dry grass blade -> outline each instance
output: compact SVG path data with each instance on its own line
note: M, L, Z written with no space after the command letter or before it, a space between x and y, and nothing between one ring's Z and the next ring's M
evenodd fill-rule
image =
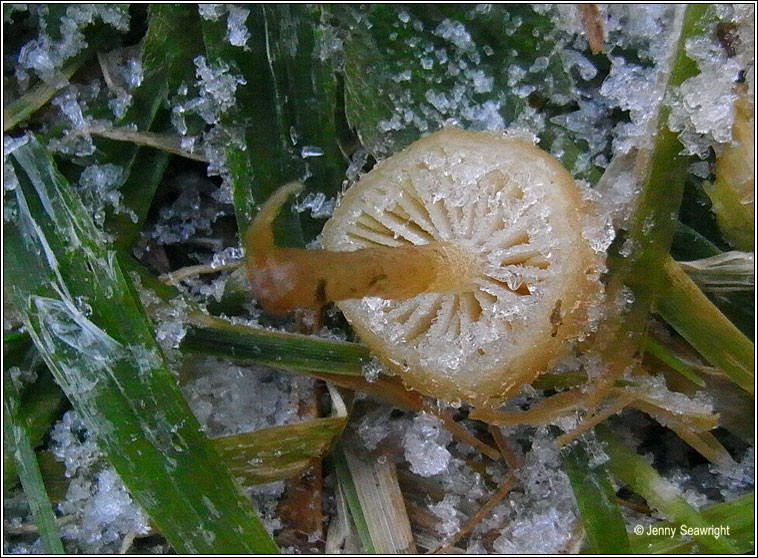
M513 450L509 442L502 433L502 432L497 426L490 426L489 430L503 458L508 466L512 469L518 469L523 463L522 457Z
M403 497L399 487L395 465L389 461L382 463L366 458L348 443L343 447L345 458L357 492L375 551L379 554L417 553Z
M454 420L450 413L436 411L427 405L426 411L436 416L442 420L445 428L458 440L466 443L491 459L498 462L501 458L501 455L499 451L488 444L480 440L472 434L462 425Z
M132 143L139 146L150 147L169 153L193 160L206 163L208 162L207 157L203 154L191 152L182 148L178 136L173 136L165 135L144 131L139 131L123 128L90 127L77 130L71 133L80 134L88 134L107 138L112 140Z
M278 426L241 434L214 439L214 445L234 475L244 484L260 484L280 480L294 476L310 467L327 452L346 424L346 417L330 417L282 426Z
M678 262L680 267L703 289L713 292L725 292L755 289L755 264L753 252L730 251L707 258L683 262Z
M606 407L581 421L577 427L556 438L554 443L557 447L561 447L574 440L582 434L608 418L616 414L635 401L638 397L636 394L627 392L620 395L611 403Z
M601 16L596 4L578 4L578 6L584 28L584 33L593 54L598 54L603 51L604 35L604 29Z
M298 476L285 480L285 489L277 507L278 514L285 526L279 534L280 544L291 545L304 552L314 551L313 538L319 541L323 540L322 464L321 459L314 459L310 467ZM298 405L298 416L300 420L316 420L318 416L318 392L324 388L320 383L304 382L295 382Z
M178 286L182 280L202 274L207 274L216 273L227 270L234 270L239 268L243 265L241 260L225 264L215 265L198 265L188 266L159 276L159 280L168 285L173 286Z
M351 520L347 503L341 487L338 486L335 497L336 499L336 514L329 526L327 532L325 548L325 553L329 555L338 554L355 554L359 552L360 548L360 542Z

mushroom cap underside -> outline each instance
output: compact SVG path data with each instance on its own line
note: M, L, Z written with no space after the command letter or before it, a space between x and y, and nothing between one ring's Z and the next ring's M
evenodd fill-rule
M455 292L427 292L402 301L370 297L342 301L337 304L363 341L412 388L448 401L462 400L479 405L492 406L501 403L515 387L532 380L567 349L569 342L583 335L587 305L599 286L594 276L598 261L581 232L581 209L584 202L572 177L554 158L528 141L499 134L447 128L421 139L377 165L346 192L322 234L322 246L331 251L349 251L378 246L401 246L440 243L457 247L466 257L452 259L447 273L466 278L465 287Z

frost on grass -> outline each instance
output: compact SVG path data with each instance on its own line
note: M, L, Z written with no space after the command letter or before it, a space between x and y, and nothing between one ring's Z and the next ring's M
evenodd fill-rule
M85 131L91 124L91 119L86 115L87 105L86 95L93 92L73 85L65 88L62 92L52 99L51 103L59 109L66 127L63 137L58 138L51 138L48 144L49 149L65 154L80 157L92 156L95 152L95 148L91 135Z
M378 380L381 374L389 374L389 372L385 365L375 357L373 357L361 366L361 372L364 378L371 382Z
M617 125L615 130L614 149L615 153L628 153L632 148L642 146L643 142L652 141L647 135L651 119L656 115L651 109L659 104L661 92L656 87L651 87L656 81L658 71L655 67L647 68L637 64L627 63L622 57L611 57L612 64L610 73L603 83L601 94L613 101L616 107L629 112L630 122Z
M397 439L398 434L402 435L406 427L405 421L391 420L390 417L391 408L384 406L379 406L365 414L355 426L358 436L365 448L372 452L376 450L380 443L387 439L392 434L392 439Z
M37 379L38 375L36 371L32 369L23 368L16 366L7 367L7 372L16 388L16 389L21 390L27 385L33 384Z
M44 554L44 549L41 538L27 539L16 541L9 534L15 531L22 531L26 525L33 523L33 519L26 495L21 487L13 488L6 487L3 496L3 520L4 524L3 553L8 554Z
M194 58L197 80L191 87L186 84L181 85L175 95L171 96L171 123L180 136L181 147L190 152L201 151L208 161L207 176L220 176L223 184L216 194L218 201L231 204L232 198L226 161L226 152L231 146L245 151L244 129L220 123L223 116L232 112L235 105L237 86L246 84L246 80L232 69L230 65L220 60L208 62L204 56Z
M227 16L227 31L226 40L231 44L235 46L244 47L248 50L247 43L251 36L246 26L246 20L251 10L239 6L228 4L198 4L198 13L205 19L211 21L218 21L225 13Z
M195 174L181 174L175 181L175 188L180 191L174 201L160 208L157 218L147 226L135 251L140 256L153 245L161 246L184 243L195 237L211 236L214 224L220 218L231 213L231 204L218 193L219 187L209 180ZM212 246L221 250L222 246Z
M193 61L195 66L197 80L192 89L197 92L197 96L190 96L190 90L187 84L180 86L172 102L172 114L171 119L175 129L183 136L187 134L189 130L186 117L192 114L199 116L206 124L218 124L222 116L234 106L237 87L246 83L243 77L233 72L230 66L223 61L208 62L204 56L197 56Z
M754 447L749 447L738 461L735 467L731 467L710 465L710 472L716 475L716 481L719 489L725 501L730 501L734 499L745 495L754 489L755 477L755 451Z
M371 102L371 106L357 109L369 112L376 128L362 131L362 138L373 154L387 155L399 149L398 141L427 134L445 125L451 124L478 130L497 130L505 128L512 114L537 87L535 83L547 74L548 88L553 86L547 67L554 61L550 52L543 56L535 55L532 48L522 51L491 41L499 35L478 32L484 28L500 29L510 26L512 33L520 32L521 17L506 10L483 8L464 8L464 14L433 21L414 10L391 7L378 7L367 13L350 13L355 22L348 44L334 40L335 33L323 33L322 58L331 58L338 67L346 61L348 74L352 71L351 62L360 65L360 61L352 61L350 54L357 51L360 55L380 56L384 61L373 68L369 80L380 96L380 103ZM501 60L514 65L512 70L499 64Z
M334 209L336 201L335 199L327 199L325 194L321 192L310 192L301 200L294 204L294 208L299 214L309 210L312 218L317 219L330 217Z
M141 84L144 76L140 50L133 47L126 47L119 49L114 49L105 54L99 55L100 66L107 86L113 97L107 102L117 120L123 119L133 100L131 92Z
M452 494L446 494L441 502L434 504L429 504L429 510L440 520L435 529L438 534L445 538L450 537L459 531L461 524L461 518L457 508L460 503L460 497Z
M111 209L117 214L121 213L128 215L133 222L137 223L137 215L131 210L122 205L122 195L119 190L126 178L122 167L110 163L101 165L97 164L86 167L80 175L78 185L78 192L94 221L100 228L105 224L106 210Z
M28 136L25 135L18 138L14 138L9 136L3 136L3 223L14 223L18 222L18 206L16 200L13 195L13 191L19 187L18 177L15 172L14 168L9 159L9 155L17 148L24 144L28 141Z
M61 531L64 540L72 542L78 551L86 553L112 553L118 551L125 536L144 534L149 531L149 521L143 510L134 502L115 471L107 463L75 411L68 411L51 431L51 449L56 459L65 463L66 475L70 480L65 499L59 506L59 513L74 520L64 522Z
M214 254L213 255L210 265L215 268L220 267L241 261L244 255L244 250L240 247L228 247L221 251Z
M185 106L185 110L195 112L201 116L209 125L218 123L221 115L234 105L237 86L247 82L240 76L230 72L230 67L223 62L207 64L205 57L199 56L194 59L200 92L200 97L190 100Z
M88 46L83 32L85 28L99 21L123 32L128 31L130 20L127 6L112 4L72 4L67 7L65 13L59 20L59 28L49 29L47 15L50 6L44 4L30 4L27 8L39 31L38 37L26 43L19 52L16 77L25 80L24 72L31 72L50 85L58 87L68 82L60 69L66 61L79 53Z

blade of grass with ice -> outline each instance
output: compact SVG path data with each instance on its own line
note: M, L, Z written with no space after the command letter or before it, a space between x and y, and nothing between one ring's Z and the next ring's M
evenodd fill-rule
M604 465L591 466L587 454L580 440L567 448L561 455L564 469L569 478L579 512L580 517L589 541L589 551L594 554L623 554L629 552L629 542L624 521L616 501L616 496Z
M696 74L697 69L693 61L687 57L685 46L688 39L702 33L701 20L708 6L703 5L676 6L669 41L660 63L660 69L655 87L660 93L661 103L652 111L647 128L650 143L639 147L630 161L630 170L634 182L640 186L640 193L622 241L618 237L608 256L609 272L606 289L611 299L630 299L627 289L632 291L633 303L615 310L617 314L608 320L607 333L601 333L597 344L613 373L606 376L608 381L620 376L639 351L651 310L664 292L667 279L663 267L669 253L678 222L676 218L681 202L689 163L687 158L680 154L682 148L676 133L668 128L669 108L662 102L666 97L666 92L678 87L684 80ZM632 248L628 253L622 253L621 246Z
M234 553L274 552L278 551L247 499L241 493L187 405L173 375L165 365L147 319L112 251L108 251L102 234L88 218L86 210L57 170L43 146L32 135L10 155L19 183L10 196L17 209L17 218L5 227L5 294L20 314L37 347L57 381L134 497L177 552Z
M20 403L18 391L11 380L8 373L4 371L3 378L4 420L3 429L6 443L12 446L18 474L35 522L38 528L43 547L47 554L64 554L64 551L52 506L44 485L38 462L28 434L25 422L19 413Z
M660 476L656 470L641 456L618 442L613 434L607 428L599 427L595 430L610 459L607 463L608 470L619 480L645 499L649 505L655 508L675 524L706 529L711 523L689 505L677 487ZM695 535L694 538L703 553L734 554L738 551L732 543L725 538L715 538L709 535Z
M366 393L404 409L420 410L423 405L421 394L407 389L398 378L382 375L377 380L371 381L363 377L363 369L372 363L371 354L365 346L353 343L323 339L312 336L266 330L230 322L226 320L195 312L190 314L189 318L192 325L182 340L180 348L183 352L194 352L225 357L230 357L263 365L290 370L321 379L351 390Z
M365 146L377 158L399 151L449 118L459 121L462 128L503 127L525 110L532 99L522 94L523 89L537 89L547 96L571 95L570 77L564 68L554 42L550 36L553 26L549 16L525 4L494 5L484 11L466 4L376 4L366 5L334 4L325 9L331 23L339 28L331 31L344 47L345 106L347 119ZM506 68L525 71L516 88ZM469 67L476 68L476 72L455 71ZM556 127L547 119L546 128ZM535 34L542 38L535 42Z
M654 300L665 280L661 265L668 256L677 225L676 216L681 203L689 163L688 158L680 154L682 147L675 132L671 131L668 126L669 107L662 103L655 119L651 123L650 136L655 138L652 148L640 148L634 164L635 175L641 181L642 189L629 228L626 243L634 248L628 258L616 254L610 259L618 273L623 275L626 283L645 299ZM687 57L684 44L688 38L702 33L700 21L708 6L702 5L690 5L679 8L680 27L668 74L663 75L667 80L662 92L678 87L684 80L696 74L697 70L692 60Z
M638 206L632 219L627 241L636 248L628 258L615 257L611 259L626 284L632 288L641 302L655 304L664 319L676 321L672 325L712 363L720 367L742 387L752 386L752 344L744 342L742 334L695 288L686 288L690 283L679 268L673 270L669 252L677 225L675 217L681 202L688 162L687 158L680 154L682 148L676 135L667 126L669 109L664 106L659 113L654 150L648 156L638 156L638 170L645 178ZM677 86L698 70L687 56L684 47L686 38L702 33L701 21L707 5L688 5L684 10L682 29L667 89ZM708 312L708 319L687 320L694 307ZM716 346L710 344L710 337L720 340Z
M171 128L167 118L161 115L160 110L168 95L172 94L184 80L189 82L194 79L193 57L197 55L199 48L195 37L199 36L200 31L198 18L193 6L165 4L151 4L148 9L148 28L142 47L143 80L132 93L132 103L123 118L116 122L117 127L127 124L135 125L141 132L162 131ZM110 163L120 165L127 170L126 182L119 188L123 196L122 204L133 212L137 219L125 214L108 214L107 228L117 234L117 246L128 251L138 237L169 159L169 150L164 150L125 144L121 141L100 139L98 143Z
M336 102L336 81L331 63L319 56L321 7L303 4L252 4L244 7L247 13L242 21L250 35L244 48L230 44L228 14L215 21L203 18L202 23L203 37L210 65L228 64L247 81L236 89L235 111L221 116L221 125L233 128L244 127L244 145L227 145L225 149L239 230L243 233L255 215L257 208L276 188L292 180L303 180L308 192L319 192L329 197L334 196L341 188L345 163L337 145L334 109ZM303 243L298 230L302 225L305 239L309 239L319 232L322 224L284 214L280 218L287 223L280 240L293 244Z
M407 389L398 378L380 374L377 380L367 380L363 375L365 369L374 365L370 352L364 345L266 329L239 324L194 310L188 317L190 325L180 347L183 352L193 352L224 357L233 356L237 359L262 365L294 371L330 382L350 390L366 393L404 409L419 410L423 407L422 396L417 392ZM135 260L128 258L123 260L122 266L138 276L143 287L147 287L165 302L181 295L176 288L160 282ZM192 307L192 302L187 300L188 306Z

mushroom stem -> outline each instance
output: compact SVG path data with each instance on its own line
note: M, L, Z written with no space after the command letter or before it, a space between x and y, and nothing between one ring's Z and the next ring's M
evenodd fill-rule
M247 266L253 292L266 311L282 313L297 307L317 308L328 302L374 296L389 299L407 299L426 292L458 292L472 288L471 279L479 268L471 256L463 254L461 249L449 243L435 242L424 245L393 247L380 246L345 252L278 247L274 243L272 224L288 197L302 191L303 185L298 183L289 183L278 189L263 205L246 236Z

